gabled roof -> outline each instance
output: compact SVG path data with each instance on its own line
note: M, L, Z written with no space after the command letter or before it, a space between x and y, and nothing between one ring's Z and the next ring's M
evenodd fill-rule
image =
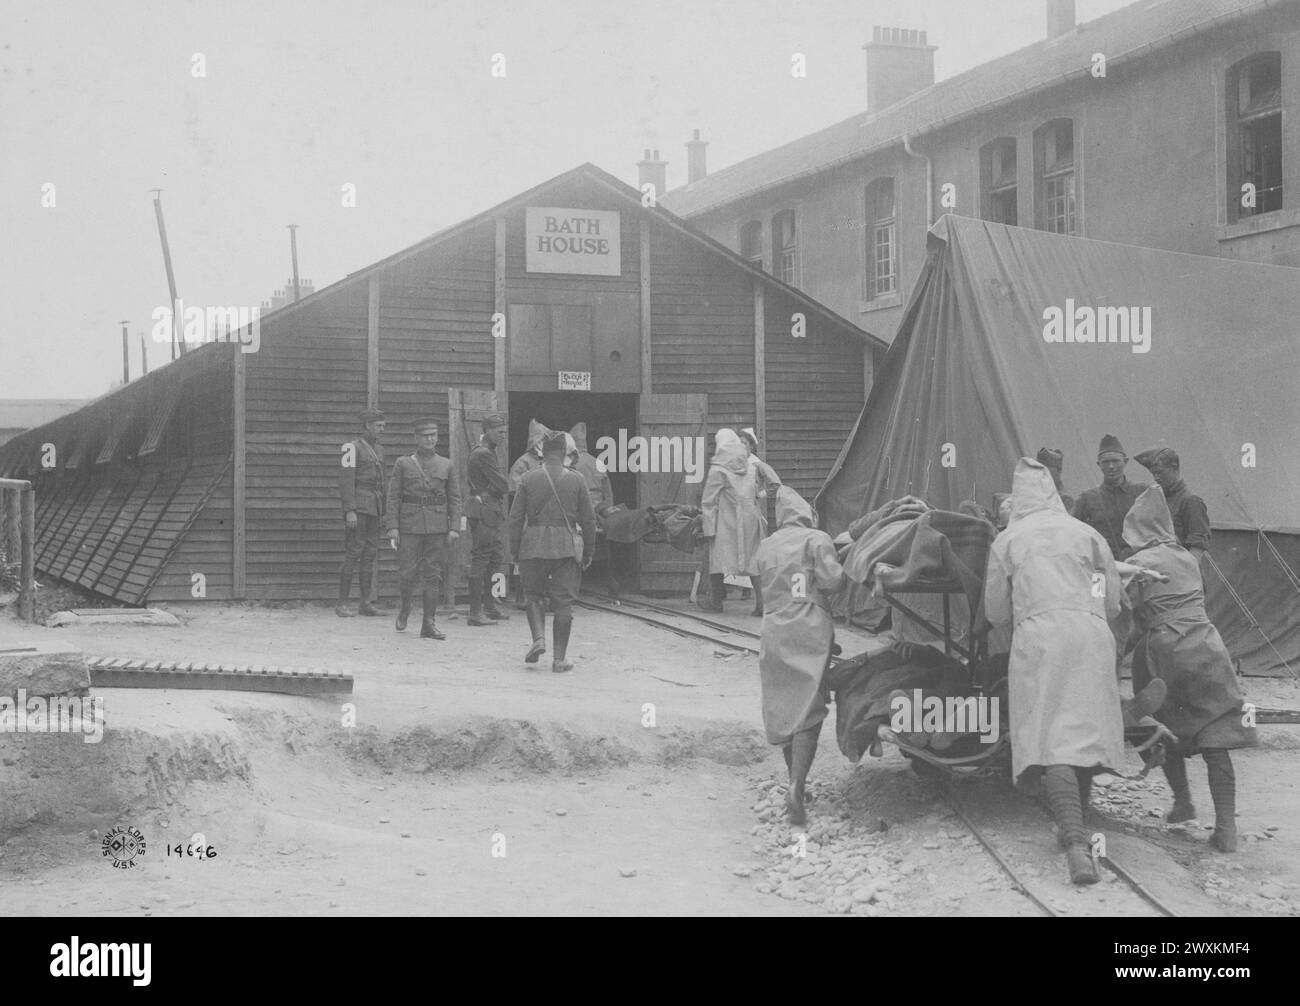
M644 212L695 243L730 261L737 268L775 288L838 330L861 339L876 348L885 349L889 346L883 339L855 325L801 291L786 284L660 206L649 208L641 206L641 192L592 164L584 163L516 196L351 274L293 303L289 303L259 318L261 339L274 338L274 328L286 318L352 284L368 280L375 273L476 228L506 211L536 202L552 189L582 177L605 189L638 211ZM212 358L219 343L209 342L189 351L135 381L85 405L73 415L79 417L89 408L101 409L121 401L121 396L142 394L142 388L159 389L190 375L192 368ZM43 426L25 431L0 448L0 455L9 460L43 433ZM162 430L157 428L147 435L144 446L149 447ZM231 334L230 341L238 341L240 332ZM48 427L60 419L45 422ZM65 415L63 422L73 421Z
M602 187L637 211L644 212L693 242L730 261L733 266L755 277L793 299L818 317L844 332L862 339L874 347L884 349L889 345L885 340L851 323L837 313L796 288L785 283L699 230L660 204L649 209L641 204L641 192L588 161L497 205L370 265L296 302L282 306L261 318L262 337L267 338L268 328L295 311L304 309L348 285L367 279L375 273L472 230L506 211L536 203L549 190L582 178Z
M1122 65L1211 28L1246 19L1268 9L1300 6L1300 0L1143 0L1079 26L1061 36L1041 41L942 81L879 111L857 115L718 171L694 183L670 191L660 200L680 216L689 218L762 191L818 173L939 128L1090 73L1093 53L1105 53L1108 69Z

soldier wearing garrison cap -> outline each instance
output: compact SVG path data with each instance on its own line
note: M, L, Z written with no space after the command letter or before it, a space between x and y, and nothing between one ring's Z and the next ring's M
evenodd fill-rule
M458 539L462 500L458 477L450 461L436 452L440 423L435 419L424 419L415 424L417 451L396 461L389 484L385 519L389 537L397 545L401 604L396 622L397 631L405 631L417 582L423 585L423 617L420 634L422 638L446 639L436 626L435 616L440 587L441 571L448 541Z
M470 595L470 612L468 624L472 626L487 626L510 617L500 610L492 591L493 577L504 558L503 538L506 510L506 496L509 486L498 458L497 450L506 434L507 418L499 414L490 414L481 419L482 434L478 443L470 453L467 461L468 495L466 513L472 544L468 583Z
M1173 526L1178 543L1188 550L1199 561L1208 549L1211 533L1207 507L1201 498L1189 492L1181 476L1179 456L1172 448L1165 446L1146 450L1135 456L1135 460L1150 471L1154 480L1162 489L1173 520Z
M1101 440L1097 463L1103 474L1103 481L1100 486L1084 491L1076 501L1072 512L1074 517L1090 525L1105 538L1115 559L1124 559L1133 550L1123 541L1123 520L1138 496L1148 487L1146 483L1131 483L1126 479L1124 471L1128 458L1118 438L1108 433Z
M352 617L352 612L346 607L354 572L359 570L360 605L358 614L375 617L381 614L370 602L372 582L385 507L385 477L383 451L380 441L385 428L385 416L380 410L368 409L358 415L365 431L362 435L344 447L340 460L339 491L345 523L345 556L340 570L338 600L335 613L341 617Z

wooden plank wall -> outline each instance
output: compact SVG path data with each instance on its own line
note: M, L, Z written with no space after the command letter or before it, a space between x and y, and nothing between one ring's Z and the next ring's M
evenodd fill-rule
M864 403L862 354L866 343L847 333L842 333L770 286L765 288L765 351L767 440L761 453L789 485L810 501L821 488ZM791 318L797 312L806 316L807 334L801 338L791 336Z
M367 285L363 282L346 287L291 313L282 320L263 324L260 350L246 359L246 517L247 551L246 596L252 600L334 596L343 545L342 518L337 488L342 444L358 435L358 413L367 406ZM230 530L227 525L225 569L229 569Z
M655 394L706 394L708 398L710 433L721 427L745 428L755 423L753 298L751 278L728 261L658 224L652 226L650 271L653 390Z
M370 284L362 282L338 291L263 330L262 348L247 360L247 597L257 599L334 598L343 546L342 518L337 489L340 445L359 435L358 413L366 407ZM377 275L379 339L379 408L386 413L385 463L413 450L413 423L429 415L447 423L448 387L492 388L494 349L490 325L493 310L494 228L491 222L386 268ZM396 593L395 561L391 550L380 549L380 589L386 597Z
M446 455L449 387L493 389L494 349L490 320L494 311L495 225L487 221L472 230L383 271L380 277L379 347L380 367L380 408L385 411L388 424L386 443L392 456L414 450L413 423L423 417L437 418L442 425L439 453Z
M494 385L496 342L491 333L491 317L495 310L496 224L490 220L437 247L420 253L381 274L379 326L380 401L387 418L386 454L390 467L397 457L414 451L413 422L431 416L441 423L438 452L450 459L451 443L448 389L455 388L491 390ZM467 533L451 548L447 589L454 592L465 583L469 543ZM380 549L379 590L389 597L397 592L396 557L391 549Z

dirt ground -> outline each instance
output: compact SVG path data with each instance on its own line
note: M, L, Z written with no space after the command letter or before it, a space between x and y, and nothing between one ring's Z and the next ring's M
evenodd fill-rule
M1037 894L1060 912L1081 915L1151 916L1155 911L1114 880L1083 891L1069 887L1046 813L996 780L957 782L949 790L912 772L896 752L852 767L834 747L833 714L823 734L808 827L792 831L780 813L785 765L760 733L757 660L613 615L578 611L569 676L521 663L527 632L520 612L500 627L477 629L444 617L445 643L394 632L389 618L340 620L326 607L172 606L181 627L29 628L0 615L0 639L54 638L75 643L91 655L313 667L354 675L352 696L304 697L218 691L105 689L105 741L73 753L107 774L94 795L77 790L29 749L0 763L0 775L22 772L32 819L0 845L1 914L304 915L353 914L1040 915L969 833L952 801L979 826ZM1236 754L1242 850L1234 857L1210 852L1204 822L1170 828L1156 816L1170 801L1163 778L1113 779L1096 790L1094 827L1107 836L1110 853L1180 914L1300 914L1300 727L1264 726L1262 747ZM100 851L103 835L118 823L141 829L149 846L131 869L112 869ZM1300 690L1289 680L1248 679L1249 697L1262 707L1300 708ZM202 860L166 852L201 832L218 855ZM1198 809L1211 809L1202 766L1193 761L1190 773ZM67 782L67 800L40 802Z

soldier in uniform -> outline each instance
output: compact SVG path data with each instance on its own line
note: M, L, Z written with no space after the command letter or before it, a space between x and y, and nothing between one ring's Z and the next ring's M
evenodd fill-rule
M342 459L339 478L339 491L345 522L345 556L340 570L338 602L335 610L338 617L353 617L346 605L354 572L359 568L360 603L358 614L365 616L377 616L381 614L370 602L372 581L385 507L385 479L382 447L380 441L385 428L385 416L380 410L368 409L359 414L365 433L347 445L350 449Z
M482 437L469 455L467 464L469 491L466 514L472 539L471 559L468 582L470 595L470 612L468 624L472 626L487 626L510 617L499 610L492 592L492 578L504 559L502 536L505 520L508 483L498 464L497 448L506 434L507 418L499 414L491 414L482 419Z
M1151 472L1154 480L1163 489L1178 543L1186 549L1200 562L1207 550L1211 539L1211 529L1206 505L1200 497L1189 492L1181 475L1179 455L1171 448L1166 446L1149 449L1135 456L1136 461Z
M457 539L461 515L461 493L455 469L448 459L436 453L440 425L436 419L426 419L415 423L417 447L415 452L396 461L389 484L386 511L387 534L398 549L400 607L395 629L405 631L412 604L412 597L417 581L423 584L423 617L420 634L422 638L446 639L435 623L442 567L448 541Z
M1101 440L1097 463L1103 474L1103 481L1100 486L1086 490L1076 499L1072 511L1073 517L1090 525L1104 537L1116 560L1124 559L1133 551L1124 541L1122 535L1124 518L1137 498L1148 486L1144 483L1129 483L1124 472L1128 459L1118 438L1107 433Z
M572 625L572 606L580 590L582 571L589 566L593 556L596 519L584 479L564 465L570 437L556 431L543 438L543 467L526 474L521 481L509 514L509 530L512 554L518 557L528 603L527 614L532 643L523 660L534 664L545 651L545 606L548 598L554 610L552 672L563 673L574 668L566 653Z

